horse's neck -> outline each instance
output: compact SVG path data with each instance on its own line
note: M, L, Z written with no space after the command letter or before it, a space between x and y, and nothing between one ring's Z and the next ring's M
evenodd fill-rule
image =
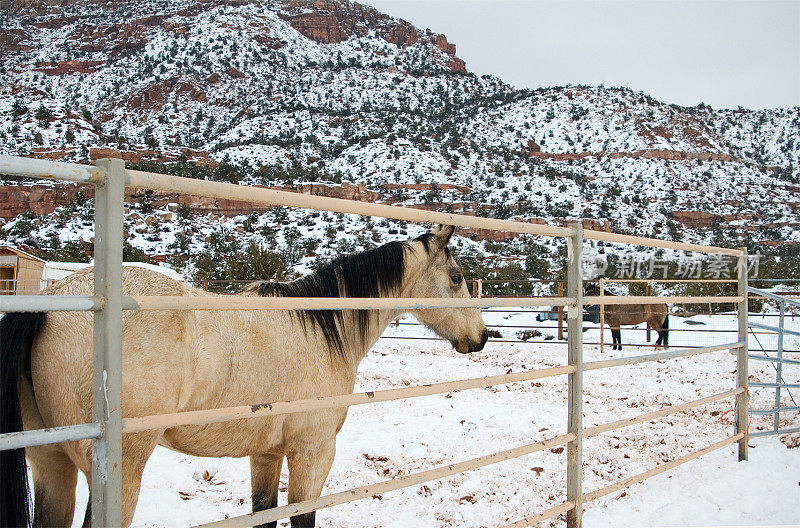
M357 322L357 311L348 312L348 319L344 325L348 334L347 338L354 344L353 366L357 368L358 364L375 344L392 321L407 311L401 310L369 310L369 322L365 336L361 336ZM417 260L418 256L412 252L406 251L406 267L402 283L399 290L387 296L402 298L406 297L425 296L416 291L415 286L421 274L425 272L424 262Z
M350 345L348 348L352 349L351 359L356 367L363 358L375 344L392 321L402 313L398 311L386 310L370 310L368 315L369 321L365 334L362 336L358 323L358 316L356 311L348 311L345 320L343 330L347 333L346 340Z

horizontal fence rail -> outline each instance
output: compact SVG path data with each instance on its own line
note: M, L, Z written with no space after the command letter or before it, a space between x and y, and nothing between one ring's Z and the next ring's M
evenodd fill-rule
M800 388L800 383L785 383L763 382L750 382L749 385L754 387L775 388Z
M536 325L524 324L517 324L513 325L507 324L496 324L488 323L486 328L505 329L536 329L557 330L557 326L540 324ZM708 333L738 333L737 329L714 329L692 328L671 328L667 328L670 333L677 332ZM392 328L411 326L416 327L425 327L423 323L400 321L402 322L390 324ZM599 330L599 323L592 323L588 321L583 322L590 323L583 326L588 330ZM647 331L647 327L632 326L628 327L624 327L626 331ZM749 335L769 335L773 332L758 332L752 331ZM592 312L584 312L585 315ZM520 314L525 312L516 312ZM483 312L487 313L488 309Z
M701 456L736 442L744 438L745 433L739 433L713 444L705 448L680 458L656 467L648 471L624 479L617 483L609 485L589 493L584 496L584 501L593 501L604 496L618 491L645 480L656 475L695 459Z
M95 296L26 295L0 298L0 312L29 311L86 311L95 313L95 343L93 423L0 435L0 450L92 438L92 525L119 525L121 442L123 434L173 427L204 424L352 406L567 375L570 395L567 434L417 473L255 513L202 525L220 528L265 523L407 487L567 444L567 501L509 525L526 526L566 512L568 528L580 528L583 504L737 441L740 460L746 459L748 434L747 407L747 345L747 303L746 250L668 241L585 229L577 222L564 227L421 210L128 170L120 160L100 160L97 167L0 155L0 173L25 177L58 179L97 185L95 222L96 254ZM569 328L569 364L564 366L400 388L291 401L261 403L236 407L190 411L121 419L121 310L407 310L447 308L531 307L565 307ZM481 280L477 281L477 298L293 298L221 295L173 296L122 296L120 279L123 185L164 192L232 199L275 206L285 206L535 235L567 238L569 254L568 280L552 281L567 284L568 296L541 297L481 297ZM585 428L582 423L583 372L721 351L737 350L737 386L733 390L612 422ZM738 304L738 342L585 363L582 357L582 307L592 305L671 304ZM703 279L694 282L737 282L737 296L584 296L579 271L583 239L634 245L735 256L744 272L736 279ZM640 423L731 397L736 397L736 434L699 451L589 493L582 492L582 438ZM688 282L683 280L637 279L610 280L606 282ZM769 293L765 298L796 306L800 303ZM775 406L776 414L794 408ZM796 387L792 384L772 384L778 387ZM751 383L755 386L770 386L766 383Z
M781 358L774 357L770 356L758 356L760 355L749 354L748 357L755 360L774 362L780 362L785 364L800 365L800 360L792 360ZM789 352L784 350L783 352Z
M749 437L754 437L771 436L776 434L780 435L787 434L791 434L795 433L800 432L800 428L791 428L789 429L780 429L777 431L770 430L768 431L761 431L750 433Z
M476 308L506 306L532 306L555 305L565 306L574 305L575 300L569 297L472 298L355 298L288 297L222 296L217 297L151 296L125 297L123 307L127 309L152 310L182 310L191 309L198 310L225 309L229 310L246 309L300 309L307 310L364 309L368 310L379 309L426 309L472 307ZM601 304L610 305L680 303L705 303L712 299L721 299L721 302L742 302L742 297L635 297L603 296L601 297L585 297L585 304Z
M76 425L43 429L28 430L17 432L0 434L0 450L5 450L36 446L63 442L97 438L102 434L102 429L99 423L88 423Z
M647 296L605 296L587 296L583 297L585 305L620 305L643 304L684 304L727 303L739 303L745 299L741 296L699 296L695 297L687 296L663 296L659 297Z
M349 309L372 310L407 310L449 308L480 308L494 306L538 306L553 304L565 306L575 301L567 297L555 298L522 298L500 299L456 298L371 298L279 297L241 296L231 295L214 297L208 296L148 296L126 297L123 301L123 307L127 309L148 310L291 310L336 310Z
M52 161L33 158L22 158L4 155L0 155L0 174L24 177L64 180L79 183L87 183L96 184L102 181L105 173L103 169L96 166Z
M556 330L558 326L540 324L536 325L526 324L500 324L486 323L487 328L506 329L539 329ZM670 333L675 332L710 333L738 333L737 329L715 329L693 328L673 328L671 327L667 329ZM400 322L391 324L391 328L404 327L424 327L424 323L401 321ZM599 330L599 323L593 323L589 321L584 321L586 330ZM637 326L624 326L626 331L647 331L646 327ZM769 335L773 332L762 331L764 332L750 332L750 335ZM526 312L512 312L510 313L516 313L523 314ZM491 312L488 310L484 310L483 313ZM584 314L594 313L585 311Z
M503 451L434 469L412 474L371 485L364 486L310 500L290 504L272 509L196 526L195 528L244 528L346 503L384 493L424 483L485 466L516 458L565 444L575 439L574 434L568 433L554 438Z
M472 228L483 228L495 230L538 235L567 236L572 232L569 228L446 213L334 198L303 194L285 191L166 175L132 170L128 170L126 185L165 192L237 200L254 203L311 209L340 213L373 216L415 222L428 222Z
M575 502L567 501L560 505L543 511L537 514L530 516L511 524L505 526L504 528L519 528L531 526L539 523L543 521L567 512L575 508Z
M780 333L797 336L800 336L800 331L790 330L785 328L781 328L771 325L757 323L750 321L748 324L750 327L765 330L776 333L780 332Z
M584 370L593 370L605 368L636 364L646 362L685 357L738 348L742 346L744 342L732 343L706 347L688 348L677 350L644 355L589 362L584 364Z
M565 345L567 341L560 341L557 339L527 339L529 340L513 339L489 338L488 342L495 343L510 343L522 345L543 344L552 344ZM447 341L446 339L435 336L393 336L392 335L379 337L383 340L398 340L421 341ZM626 348L651 348L655 345L651 343L623 343ZM680 350L693 350L707 348L704 346L690 346L684 345ZM599 346L601 342L594 342L584 341L584 346ZM800 350L784 350L784 353L800 353ZM763 352L775 352L775 349L764 349ZM749 354L748 358L753 358ZM660 359L669 359L667 358L657 358ZM491 327L487 324L487 328ZM725 345L725 349L729 348Z
M237 200L350 214L357 214L417 222L430 222L463 227L478 228L527 234L567 237L572 234L572 229L517 221L491 219L482 217L445 213L326 197L216 182L131 170L127 170L126 185L167 192ZM742 255L742 250L670 241L592 230L583 230L585 239L679 250L738 256Z
M193 411L124 419L123 433L129 433L162 428L167 426L198 425L227 421L235 419L244 419L351 406L356 405L389 401L408 398L441 394L463 390L489 387L495 385L528 381L572 373L575 369L572 365L485 377L429 384L418 386L323 397L313 399L263 403L236 407Z
M0 296L0 312L33 312L56 311L92 311L101 310L104 305L104 299L91 296L68 296L46 295L9 295L7 296Z
M752 414L757 415L770 415L778 413L788 412L795 411L800 411L800 406L793 406L791 407L780 407L771 409L761 410L751 410Z
M779 302L784 302L788 305L800 307L800 301L795 300L791 298L762 290L752 287L748 286L748 293L752 293L759 296L772 300Z
M336 298L314 297L269 297L226 295L210 296L123 296L123 309L128 310L330 310L352 309L373 310L406 310L448 308L478 308L515 306L522 307L549 306L574 306L575 300L569 297L462 298ZM102 300L92 297L84 297L36 295L0 297L0 311L24 311L101 310L103 306ZM706 303L714 297L639 297L600 296L583 298L588 305L598 304L611 305L679 303ZM723 302L741 302L742 297L717 297Z
M634 417L624 419L596 426L585 428L583 433L584 437L591 437L606 432L667 416L679 412L724 399L744 392L743 388L738 388L729 391L684 403L666 407L657 411L647 413Z

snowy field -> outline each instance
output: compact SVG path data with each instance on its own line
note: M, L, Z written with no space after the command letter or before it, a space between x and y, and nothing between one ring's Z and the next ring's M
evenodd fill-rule
M565 433L567 404L566 378L560 377L420 398L353 407L338 439L338 452L323 493L331 493L530 443ZM737 463L734 444L591 504L585 515L586 527L777 525L800 524L800 450L797 446L800 436L752 439L749 463ZM502 526L565 501L565 452L556 448L466 473L318 512L317 523L321 527ZM133 526L188 526L250 512L249 461L246 459L194 458L158 447L147 466ZM726 351L695 357L587 372L585 376L585 427L599 424L729 390L735 385L735 357ZM565 343L489 343L482 352L459 356L443 341L382 339L361 365L356 391L375 390L565 365ZM585 440L584 491L590 491L695 451L733 434L731 398L648 423L612 431ZM694 317L706 325L686 325L683 319L672 316L672 327L732 328L734 317ZM487 324L536 324L532 314L500 313L486 315ZM586 361L651 352L647 349L629 347L621 353L585 346ZM706 333L674 332L670 344L708 344L714 340ZM774 371L768 362L751 362L751 380L774 381ZM753 390L753 408L770 408L774 392ZM81 483L75 526L79 526L87 491ZM800 427L799 413L787 414L781 427ZM420 327L402 326L388 331L422 336ZM643 343L644 332L623 332L623 339ZM800 369L786 369L786 382L797 383ZM281 478L280 504L286 503L286 468ZM564 516L545 522L543 526L564 526ZM587 330L584 341L595 340L598 330ZM715 342L733 341L735 334L722 334ZM758 419L751 430L769 425L766 419ZM795 338L788 338L786 348L797 349Z

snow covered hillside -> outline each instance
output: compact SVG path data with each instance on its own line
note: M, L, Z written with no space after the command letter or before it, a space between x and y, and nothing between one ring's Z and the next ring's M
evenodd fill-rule
M121 155L130 162L179 160L179 171L198 177L289 188L313 193L506 218L538 219L553 222L582 218L595 227L675 239L727 244L798 242L798 216L800 107L760 111L675 106L625 88L574 86L518 90L495 78L470 74L447 38L346 0L204 1L147 1L134 4L108 0L98 4L79 1L57 8L36 0L0 14L0 47L4 54L0 88L0 152L77 161ZM220 215L204 215L208 207L187 203L195 214L191 231L168 219L157 222L169 232L181 232L180 247L170 247L170 235L156 248L159 235L149 223L144 237L132 236L130 243L139 250L172 254L209 247L208 229L220 230ZM29 189L7 181L0 215L7 221L0 232L11 241L50 249L48 233L14 230L14 217L35 205ZM277 246L285 249L286 224L264 209L231 233L241 247L252 239L270 245L258 228L276 223ZM227 211L221 224L258 209L239 203L237 211ZM368 225L361 218L348 234L356 235ZM36 214L53 212L57 200ZM306 234L324 245L325 236ZM385 226L399 233L402 225Z

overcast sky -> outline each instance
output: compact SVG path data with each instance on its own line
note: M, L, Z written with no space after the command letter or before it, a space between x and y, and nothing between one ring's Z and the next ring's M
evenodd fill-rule
M483 0L359 0L392 16L405 19L418 27L445 34L457 47L457 55L466 62L468 70L477 74L492 74L517 87L535 87L575 84L625 86L645 92L664 102L692 106L702 102L717 108L735 108L739 105L754 109L800 106L800 1L666 1L628 0L589 2L585 1Z

